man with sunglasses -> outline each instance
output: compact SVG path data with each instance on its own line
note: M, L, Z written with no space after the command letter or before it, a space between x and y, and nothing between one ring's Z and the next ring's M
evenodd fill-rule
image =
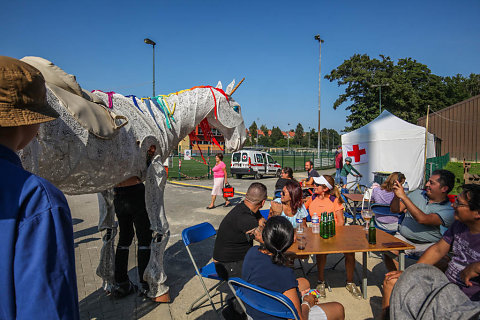
M424 252L432 245L442 238L441 227L445 231L454 221L454 211L447 196L449 192L453 189L455 177L454 174L447 170L434 170L431 175L425 186L425 190L415 190L407 195L399 182L395 181L393 188L395 195L390 206L390 210L395 213L406 212L398 232L394 235L399 239L415 246L415 250L407 250L406 254L419 256ZM385 257L385 262L386 266L389 271L398 270L398 265L388 253Z

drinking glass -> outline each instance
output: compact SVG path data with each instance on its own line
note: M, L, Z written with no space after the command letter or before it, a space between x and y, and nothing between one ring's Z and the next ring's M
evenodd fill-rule
M365 230L368 230L369 226L369 223L372 217L372 210L370 209L363 209L361 212L361 214L366 223L365 224Z
M305 235L301 234L303 235L297 235L297 238L298 250L304 250L306 246L306 239Z

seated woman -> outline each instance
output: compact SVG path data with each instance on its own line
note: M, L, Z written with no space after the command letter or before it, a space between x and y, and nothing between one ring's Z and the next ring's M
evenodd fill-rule
M296 219L302 219L304 224L306 225L305 218L309 215L303 203L302 198L302 190L299 183L293 180L289 180L285 185L281 193L281 198L278 198L271 202L271 205L269 217L281 215L288 219L292 224L295 229L297 225Z
M293 179L293 172L292 168L288 167L284 167L281 172L280 174L280 178L277 181L275 185L275 198L279 198L280 196L278 195L277 197L277 191L281 191L287 182L291 181L295 181L295 179Z
M328 175L322 175L324 176L314 178L315 187L313 196L304 204L309 210L311 217L315 212L319 216L324 212L328 213L333 212L336 226L344 226L344 209L343 202L338 189L334 186L334 179ZM361 297L361 292L354 282L355 257L354 253L345 253L346 283L346 288L355 298L360 299ZM326 297L325 286L324 269L326 264L326 255L322 254L323 255L316 255L318 275L318 284L316 288L320 292L320 297L324 298Z
M405 177L403 173L399 172L392 172L380 187L373 188L371 196L370 201L376 204L390 205L394 196L393 187L395 181L399 181L402 186L405 182ZM381 230L386 230L394 232L398 230L399 215L384 215L376 213L375 217L375 221L378 226Z
M399 172L394 172L388 176L388 177L381 186L373 189L370 200L375 203L380 204L390 205L393 199L394 195L393 190L394 182L398 180L402 186L405 181L405 177L403 173Z
M285 265L287 261L285 251L291 246L294 241L294 231L293 227L286 218L280 216L276 216L267 220L262 236L264 243L262 247L256 246L252 247L246 254L242 270L242 278L250 283L269 290L282 293L290 299L294 305L299 315L301 320L312 319L344 319L344 307L339 303L333 302L316 305L316 301L313 295L307 295L300 303L299 291L302 295L308 292L309 288L308 280L304 278L296 279L293 270ZM261 319L276 319L276 317L271 316L254 309L246 305L248 315L256 320Z

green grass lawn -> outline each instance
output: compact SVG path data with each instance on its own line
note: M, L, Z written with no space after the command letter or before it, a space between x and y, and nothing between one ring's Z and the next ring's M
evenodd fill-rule
M453 190L452 189L451 194L458 194L458 188L462 185L463 185L464 180L463 179L463 173L464 171L462 162L450 162L446 165L445 169L450 171L455 174L456 179L455 180L455 186ZM472 174L480 174L480 163L472 163L472 165L469 172Z

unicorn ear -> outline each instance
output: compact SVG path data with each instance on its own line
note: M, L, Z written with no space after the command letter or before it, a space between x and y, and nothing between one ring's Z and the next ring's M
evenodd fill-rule
M222 87L222 85L221 81L218 81L216 88L220 89L224 89Z
M226 94L229 95L230 95L231 92L235 84L235 79L233 79L233 80L227 87Z

